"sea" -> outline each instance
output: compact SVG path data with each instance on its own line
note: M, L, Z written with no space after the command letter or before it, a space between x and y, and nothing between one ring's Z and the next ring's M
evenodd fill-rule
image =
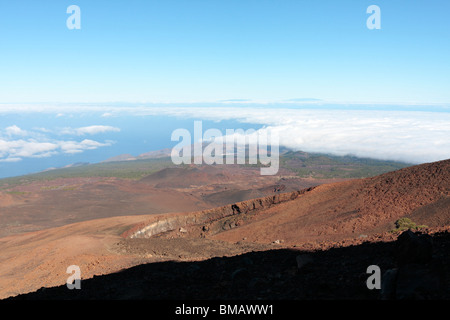
M227 129L253 129L257 130L263 126L259 124L244 123L236 120L211 120L203 119L201 114L196 117L186 117L174 115L129 115L111 116L102 112L41 113L37 112L27 113L11 113L0 115L0 178L19 176L42 171L52 168L59 168L78 163L99 163L109 158L124 154L129 154L136 156L151 151L155 151L174 147L180 141L172 141L171 137L174 130L179 129L187 129L194 138L194 121L202 121L203 132L210 128L219 129L224 135ZM49 150L53 146L58 144L58 148L46 152L48 146Z

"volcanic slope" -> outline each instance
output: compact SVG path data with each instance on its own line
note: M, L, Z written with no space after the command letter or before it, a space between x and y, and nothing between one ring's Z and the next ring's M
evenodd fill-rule
M139 216L126 216L79 222L65 226L6 237L0 239L0 294L2 298L32 291L40 288L64 284L67 278L66 269L70 264L80 265L84 280L96 275L109 274L134 265L172 260L177 261L195 261L227 256L236 256L248 252L258 252L281 248L293 249L298 252L343 247L369 242L376 242L382 239L395 240L397 234L388 232L394 228L394 222L401 217L409 217L417 223L436 228L450 225L449 201L450 197L450 159L406 168L371 178L341 182L310 187L305 189L248 200L216 208L198 211Z
M293 244L302 241L319 240L321 241L360 237L393 229L395 221L402 217L408 217L419 225L426 225L430 227L450 225L450 160L437 162L410 167L371 178L343 182L318 186L296 199L262 211L255 215L255 218L245 225L211 236L215 239L238 241L246 237L246 241L257 242L264 242L280 240Z
M345 239L363 238L376 233L386 232L395 228L394 224L399 218L408 217L418 224L433 227L450 225L450 160L414 166L370 178L321 185L297 192L276 195L259 200L250 200L223 207L223 213L214 215L209 211L200 212L182 215L191 219L167 215L167 226L162 228L164 221L160 221L156 224L151 220L134 233L134 237L146 237L150 235L164 238L183 237L204 237L212 239L235 242L240 241L262 243L278 242L292 245L307 241L339 241ZM157 227L159 231L152 231L152 224ZM184 232L178 231L182 228Z
M308 179L289 176L290 172L280 170L280 176L261 176L258 168L250 168L223 165L221 166L175 167L166 168L139 179L129 179L113 177L62 177L49 180L45 179L26 182L0 189L0 237L20 233L40 230L93 219L127 215L159 214L161 213L202 210L249 199L260 197L287 191L291 191L327 182L327 180Z

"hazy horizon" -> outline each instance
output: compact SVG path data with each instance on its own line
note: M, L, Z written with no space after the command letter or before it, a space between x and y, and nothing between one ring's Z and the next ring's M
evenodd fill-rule
M122 154L138 155L146 152L173 147L176 143L171 140L171 134L175 129L184 128L191 131L195 120L203 120L205 128L217 128L224 134L226 129L236 129L275 130L279 136L281 145L293 150L340 155L351 155L363 158L397 161L416 164L447 159L450 153L450 113L446 106L431 106L349 105L345 106L321 103L288 103L275 105L253 104L244 105L240 102L221 102L208 107L202 104L172 105L94 105L60 105L30 104L12 108L0 103L0 177L29 173L79 162L95 163Z

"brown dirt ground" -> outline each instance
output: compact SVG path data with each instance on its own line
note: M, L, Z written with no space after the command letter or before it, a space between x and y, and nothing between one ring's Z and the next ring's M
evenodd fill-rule
M175 229L150 239L124 239L120 235L136 226L155 219L155 215L135 215L115 217L79 222L54 228L0 238L0 298L34 291L42 287L64 285L68 276L65 272L67 267L74 264L80 266L83 279L113 273L130 267L152 262L153 268L163 268L164 277L169 277L168 265L158 264L173 261L196 261L208 259L205 265L220 263L223 259L250 253L253 264L264 264L265 259L276 261L277 255L265 255L274 249L295 250L289 256L312 251L333 252L333 258L320 260L320 265L325 268L324 262L335 262L341 251L332 249L346 248L354 271L370 261L363 255L369 253L368 248L376 248L380 255L377 259L383 262L382 253L385 247L369 246L371 244L392 242L398 236L387 231L399 217L414 215L433 227L439 224L450 225L447 205L450 194L450 160L403 169L377 177L318 186L293 200L273 205L256 210L248 215L244 212L207 224L186 226L186 230ZM233 282L228 273L234 273L243 261L238 259L225 272L229 275L221 280L213 273L205 273L205 279L217 281L212 289L203 293L197 286L198 297L211 292L220 292L220 287L227 288ZM282 269L280 277L274 276L269 281L270 286L290 273L289 279L295 276L295 265L286 262ZM177 291L175 280L166 290L163 283L158 287L165 296L170 295L170 289ZM276 272L269 267L254 272ZM431 213L428 217L421 208L429 208ZM311 273L311 282L318 277L318 273ZM283 298L283 290L281 285L277 292ZM269 297L273 293L265 292L261 297ZM202 275L195 272L198 283L204 283L197 277ZM393 267L392 262L386 261L386 267ZM344 263L339 270L343 272L347 267ZM245 298L245 287L239 293ZM92 192L100 192L97 184ZM351 276L361 276L361 271L355 273ZM106 184L105 188L111 190L111 185ZM305 292L297 292L300 298ZM300 285L303 280L295 278ZM160 218L171 214L160 214ZM171 281L179 278L173 275ZM146 196L145 189L140 190ZM88 189L83 193L88 196ZM441 249L445 252L446 244ZM333 273L330 277L340 275ZM263 277L256 275L254 279ZM282 285L287 285L284 279ZM140 292L130 292L135 295Z
M180 176L177 168L165 169L163 173L157 173L139 180L111 178L67 178L48 181L36 181L0 191L0 237L45 229L88 220L118 216L157 214L175 212L186 212L206 209L248 199L266 196L270 194L300 189L333 181L295 178L285 178L289 172L280 171L279 176L260 176L258 168L244 168L236 166L223 166L211 169L208 165L203 167L182 169L185 174ZM167 185L161 187L160 175L170 177ZM193 183L198 177L199 183Z

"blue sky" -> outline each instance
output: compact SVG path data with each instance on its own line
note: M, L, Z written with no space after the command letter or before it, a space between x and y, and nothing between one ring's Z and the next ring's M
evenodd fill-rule
M231 99L248 99L258 101L277 101L302 98L311 98L342 102L399 103L435 103L448 104L450 100L450 1L357 0L329 1L275 0L167 0L93 1L71 0L48 1L21 0L0 2L0 103L67 102L170 102L217 101ZM81 30L68 30L66 8L74 3L81 8ZM373 3L381 8L381 30L368 30L366 8Z

